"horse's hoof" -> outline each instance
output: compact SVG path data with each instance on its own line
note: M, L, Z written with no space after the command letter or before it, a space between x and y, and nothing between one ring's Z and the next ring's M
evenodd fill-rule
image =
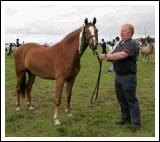
M16 107L16 112L17 112L21 110L20 107Z
M70 113L67 114L68 117L72 117L73 115Z
M69 113L69 109L66 108L65 111L67 113Z
M55 124L56 125L60 125L61 124L59 120L57 119L54 120Z
M31 111L35 108L33 106L29 106L29 110Z

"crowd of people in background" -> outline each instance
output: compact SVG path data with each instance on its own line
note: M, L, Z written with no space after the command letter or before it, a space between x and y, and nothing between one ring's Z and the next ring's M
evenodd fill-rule
M15 43L11 43L5 44L5 51L7 52L7 56L11 56L14 48L20 47L22 45L26 43L23 41L21 45L20 43L20 42L19 38L17 38ZM49 47L49 44L45 42L45 43L41 45L44 47Z
M99 43L100 47L102 48L101 51L102 49L102 54L105 54L113 52L119 43L120 42L120 38L118 36L116 37L111 41L106 41L103 39L101 39L101 43ZM136 43L137 41L138 46L138 50L137 54L139 55L139 51L142 46L142 49L148 46L148 44L154 45L154 38L152 38L149 36L145 37L147 38L141 38L143 37L135 39ZM112 72L114 71L113 64L111 64L111 65L107 70L108 72ZM137 59L138 61L138 58Z
M19 39L17 37L16 42L17 43L9 43L9 45L8 50L6 47L6 51L8 51L8 52L7 56L11 56L12 52L12 48L15 48L21 46L19 45L23 45L19 43ZM24 40L23 43L24 45Z
M102 50L102 54L107 54L107 52L113 52L116 47L118 44L120 40L121 39L117 36L111 41L107 41L107 42L103 39L101 39L101 43L98 44L101 46ZM15 43L10 43L5 45L7 46L5 47L7 54L7 56L11 56L12 52L12 49L16 47L18 47L23 44L24 44L24 40L21 45L20 42L19 38L17 38ZM146 43L153 42L154 42L154 39L148 36L148 38L147 36L145 40L145 38L141 38L137 39L137 44L138 42L139 47L145 46L148 44ZM112 72L114 69L113 70L113 65L111 65L108 70L108 72ZM45 42L44 44L40 44L44 47L49 47L49 44Z
M118 45L120 39L117 35L117 37L114 37L116 38L111 41L105 42L104 39L102 39L100 45L102 48L102 54L107 54L107 50L109 53L113 52L117 45ZM109 67L108 71L111 72L113 71L113 64Z

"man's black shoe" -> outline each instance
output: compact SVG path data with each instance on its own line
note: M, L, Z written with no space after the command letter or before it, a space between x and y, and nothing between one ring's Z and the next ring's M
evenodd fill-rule
M119 125L123 125L129 123L131 123L131 120L123 120L123 119L119 121L115 124Z
M140 130L141 126L139 125L133 125L132 130L134 132L138 132L136 131Z

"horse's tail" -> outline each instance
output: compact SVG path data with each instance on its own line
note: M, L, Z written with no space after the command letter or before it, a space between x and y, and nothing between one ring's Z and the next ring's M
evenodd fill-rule
M22 81L20 85L20 91L23 98L25 98L26 92L26 86L27 88L26 79L26 74L25 72L22 76Z

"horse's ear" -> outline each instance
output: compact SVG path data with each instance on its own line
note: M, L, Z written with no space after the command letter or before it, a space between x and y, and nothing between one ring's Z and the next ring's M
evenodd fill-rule
M88 23L88 18L86 18L84 22L86 26Z
M94 17L93 22L94 26L96 23L96 18Z

